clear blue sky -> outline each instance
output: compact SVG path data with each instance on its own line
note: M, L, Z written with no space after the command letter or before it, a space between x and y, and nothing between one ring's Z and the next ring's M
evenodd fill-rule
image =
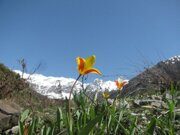
M75 59L78 55L84 57L95 54L97 58L95 67L96 67L105 75L113 75L103 79L116 79L116 75L126 75L126 77L130 78L137 74L143 67L172 56L180 54L180 0L20 0L0 0L0 61L9 67L15 69L20 69L17 60L21 58L25 58L27 62L29 71L30 71L41 62L42 66L38 72L45 75L71 77L77 77L77 73Z

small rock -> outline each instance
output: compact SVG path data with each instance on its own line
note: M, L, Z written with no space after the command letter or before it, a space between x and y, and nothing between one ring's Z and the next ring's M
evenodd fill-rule
M151 96L153 100L162 100L162 97L160 96L153 95Z
M145 105L147 106L142 106L142 108L151 109L155 109L155 107L150 105Z
M18 134L19 130L19 126L15 126L10 129L6 131L5 130L5 134Z
M139 114L135 113L131 113L131 115L135 116L139 116Z
M171 95L168 93L166 93L166 97L165 95L166 99L172 99L172 95Z
M162 104L160 103L162 102L152 102L151 105L155 107L160 108Z

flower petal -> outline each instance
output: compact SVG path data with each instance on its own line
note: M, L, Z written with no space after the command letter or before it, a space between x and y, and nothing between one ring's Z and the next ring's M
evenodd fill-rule
M124 80L122 83L123 85L124 86L128 84L128 81Z
M94 68L89 68L91 69L85 70L84 75L89 73L93 73L101 75L102 74L98 69Z
M119 85L118 81L115 81L117 88Z
M119 90L122 90L123 87L128 84L128 81L125 80L120 82L119 81L115 81L116 85Z
M77 57L76 60L78 67L79 74L80 73L82 73L84 69L85 65L85 59L81 58L82 57Z
M95 55L93 55L85 59L86 63L85 64L85 69L88 69L93 67L95 63L95 59L96 59Z

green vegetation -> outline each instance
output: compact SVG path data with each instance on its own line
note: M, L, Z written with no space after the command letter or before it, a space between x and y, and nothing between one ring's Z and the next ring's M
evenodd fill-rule
M74 94L74 97L72 102L71 115L69 115L68 110L68 102L63 106L59 107L56 111L46 114L46 117L42 117L42 115L26 110L22 113L19 122L19 133L21 134L38 135L36 134L47 135L67 135L65 134L74 135L105 135L103 134L112 135L131 135L142 134L146 135L148 134L152 135L153 133L164 135L174 135L180 133L180 129L179 114L177 114L177 96L179 96L178 89L177 87L172 86L170 90L166 93L162 94L162 100L165 104L160 107L150 105L142 106L138 106L132 105L136 99L143 99L148 97L137 96L135 99L131 97L122 99L120 98L116 99L111 105L107 99L100 102L97 101L97 96L94 97L93 102L86 96L85 96L83 91ZM165 95L169 92L169 96L167 99ZM158 97L158 94L154 95Z

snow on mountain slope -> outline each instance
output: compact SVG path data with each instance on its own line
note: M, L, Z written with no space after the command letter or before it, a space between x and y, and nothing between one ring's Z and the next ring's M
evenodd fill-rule
M34 74L32 75L25 73L23 74L23 78L27 79L27 80L37 92L50 98L59 99L64 99L69 97L69 93L75 80L76 79L71 78L57 77L47 76L49 77L39 74ZM102 91L109 90L109 91L117 89L116 88L116 86L114 82L112 81L104 81L99 79L95 79L94 82L90 83L85 83L84 86L89 91ZM75 85L74 91L78 91L77 92L82 89L82 84L83 83L79 82ZM22 76L22 72L18 70L14 70L14 71Z
M165 61L163 61L167 64L175 64L175 63L180 61L180 55L176 55L178 56L174 56Z

